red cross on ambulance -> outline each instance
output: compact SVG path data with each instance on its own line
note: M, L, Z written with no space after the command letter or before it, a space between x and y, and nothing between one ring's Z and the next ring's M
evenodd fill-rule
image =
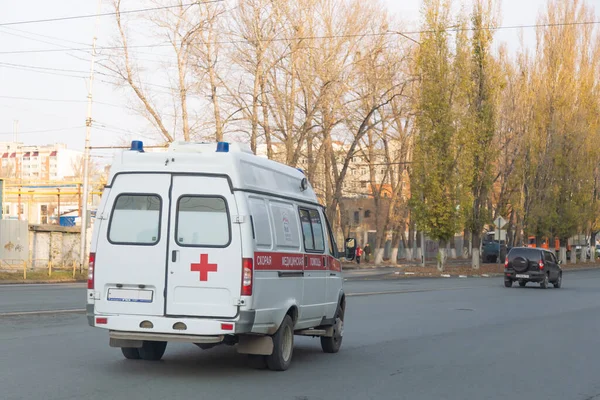
M199 272L199 281L208 281L208 272L216 272L218 268L218 264L212 264L208 262L208 254L200 254L200 263L191 263L191 271L195 272Z

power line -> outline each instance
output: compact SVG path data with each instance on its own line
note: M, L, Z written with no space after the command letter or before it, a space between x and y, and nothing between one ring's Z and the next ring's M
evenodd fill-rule
M91 18L117 15L117 12L106 12L108 13L90 14L80 15L43 19L33 20L17 21L0 23L0 26L7 26L40 23L52 22L70 20ZM201 5L222 2L226 0L206 0L208 1L203 1L184 4L149 8L120 11L119 14L126 14L137 13L183 7L187 7L195 5Z
M70 130L76 129L85 128L85 124L80 126L71 127L52 129L43 130L25 131L19 131L18 134L26 134L39 133L56 132ZM9 135L14 135L13 131L9 132L0 132L0 135L6 135L11 134Z
M8 96L0 95L0 99L22 100L33 101L44 101L53 102L76 103L86 103L88 100L78 100L62 99L42 98L24 97L12 96ZM94 101L94 104L99 104L114 107L123 108L123 106L99 101Z
M87 71L79 70L66 69L58 68L44 67L32 65L20 64L16 64L10 63L0 62L0 65L16 67L20 67L34 69L53 71L63 72L67 72L80 73L87 74Z
M9 30L40 37L57 41L60 41L80 45L87 46L87 43L85 43L74 41L67 39L57 37L28 31L19 29L13 27L7 28L5 26L4 30ZM32 40L36 40L37 39L29 38Z
M0 64L0 67L5 68L14 69L23 71L40 73L45 74L58 76L71 77L82 79L87 79L85 76L81 75L77 75L61 73L57 72L47 71L35 69L20 67L12 66L4 64Z
M493 27L483 27L479 28L469 27L462 28L458 27L453 27L438 31L434 30L406 31L407 32L391 31L357 34L320 35L286 38L277 38L261 40L255 40L243 39L216 41L210 43L212 44L242 44L256 41L261 43L276 42L282 42L298 40L311 40L324 39L347 38L357 38L398 35L401 36L440 32L440 31L451 32L487 30L499 31L497 30L520 29L546 27L580 26L583 25L595 25L600 24L600 21L589 21L585 22L576 22L554 23L523 25L517 25ZM87 52L91 51L91 47L83 48L45 49L7 51L0 52L0 55L9 54L18 54L41 53L68 51L83 51ZM170 47L171 43L162 42L153 44L127 46L127 49L142 48L147 48ZM124 50L125 46L100 46L96 50Z

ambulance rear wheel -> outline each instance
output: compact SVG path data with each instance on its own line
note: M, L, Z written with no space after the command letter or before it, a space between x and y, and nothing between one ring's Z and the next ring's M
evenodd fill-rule
M123 356L127 359L131 359L135 360L140 359L139 349L137 348L129 348L123 347L121 349Z
M144 341L142 347L138 349L139 353L141 359L149 361L159 361L165 353L167 342L159 341Z
M323 352L328 353L335 353L339 352L342 342L343 337L344 321L344 311L345 311L343 306L338 306L335 322L333 328L333 336L329 337L321 337L320 339Z
M294 340L293 322L290 316L286 315L281 325L276 333L272 336L273 344L273 353L266 357L268 368L274 371L284 371L288 369L292 360Z

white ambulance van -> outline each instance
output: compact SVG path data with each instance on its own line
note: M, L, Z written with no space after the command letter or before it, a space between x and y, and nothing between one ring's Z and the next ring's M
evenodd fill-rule
M173 143L166 152L144 152L142 142L134 141L130 150L122 152L115 159L97 213L90 253L87 305L88 322L92 326L108 330L111 347L119 347L127 359L161 360L168 342L189 342L205 349L221 344L235 345L239 353L247 354L253 367L286 370L291 362L295 335L320 337L323 352L336 353L341 347L345 306L341 265L329 222L308 181L300 170L254 155L246 145L235 143Z

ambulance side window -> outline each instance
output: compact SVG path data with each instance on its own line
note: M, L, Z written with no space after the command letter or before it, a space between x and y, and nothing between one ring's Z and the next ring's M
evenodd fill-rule
M256 241L257 248L272 249L272 244L271 229L270 224L268 210L264 200L259 198L249 197L249 204Z
M325 243L324 239L323 228L319 214L317 210L310 210L311 222L314 239L315 250L322 252L325 250Z
M134 245L154 245L158 243L160 239L161 216L162 204L161 198L157 195L147 194L120 194L115 200L109 223L108 239L111 244Z
M230 228L230 222L227 204L224 198L220 197L198 196L183 196L178 199L175 239L178 245L184 247L227 247L231 241Z
M304 246L306 251L314 251L314 244L311 224L310 217L308 210L300 209L300 217L303 234Z
M325 246L322 223L319 214L317 210L311 210L300 208L299 211L303 235L304 239L305 251L310 252L316 252L323 253L325 249Z

